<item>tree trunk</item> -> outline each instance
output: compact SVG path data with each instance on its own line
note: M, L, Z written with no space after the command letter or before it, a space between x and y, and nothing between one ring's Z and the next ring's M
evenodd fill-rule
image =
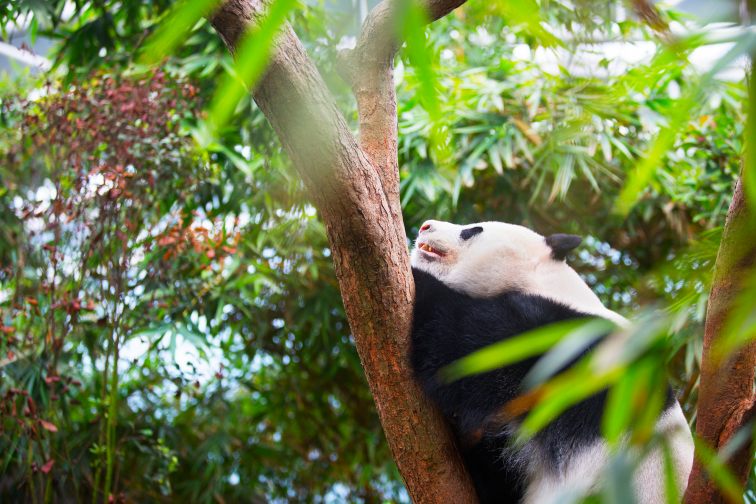
M743 309L742 303L753 303L753 299L745 299L742 295L744 284L756 276L756 220L754 215L756 174L756 83L752 65L756 60L756 52L751 53L752 68L749 83L748 118L745 135L746 151L744 166L730 205L716 262L713 281L707 308L696 423L696 435L710 447L718 451L725 447L739 430L756 419L756 396L754 392L754 374L756 370L756 339L743 346L730 355L722 357L717 350L717 344L724 337L729 317L734 310ZM727 498L712 480L701 463L697 453L684 498L684 504L718 504L728 502ZM727 465L743 488L748 478L753 457L754 441L752 437L727 459ZM756 1L749 0L743 24L751 25L756 11ZM748 184L750 191L745 190L744 183Z
M347 316L388 443L412 500L418 503L475 503L475 494L446 423L415 383L408 362L409 338L414 290L400 205L396 144L396 107L391 65L397 45L388 19L392 5L383 3L372 12L354 54L355 62L351 75L359 106L361 146L357 143L320 76L291 27L285 24L277 40L276 48L266 73L253 93L255 101L271 123L325 223ZM258 23L270 0L227 0L210 20L232 52L250 23ZM431 18L440 17L462 1L430 1ZM375 44L376 51L372 56L358 51Z
M707 309L697 411L696 432L699 438L715 450L720 450L732 439L736 432L754 418L754 370L756 366L756 340L742 347L732 355L723 360L717 357L716 343L723 333L729 314L743 298L738 299L742 286L742 280L750 278L756 270L756 243L752 240L755 232L753 218L747 207L741 182L738 182L728 214L722 241L717 258L713 283ZM726 498L710 478L696 456L684 500L685 504L712 504L728 502ZM728 461L729 468L743 486L747 480L753 455L752 442L747 442Z

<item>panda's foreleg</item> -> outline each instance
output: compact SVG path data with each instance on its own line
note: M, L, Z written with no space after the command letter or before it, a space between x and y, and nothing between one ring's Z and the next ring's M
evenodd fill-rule
M694 446L691 433L687 421L679 404L675 401L672 406L663 412L657 423L656 430L665 436L671 456L679 496L682 496L687 485L689 475L693 464ZM638 503L662 504L667 502L663 476L665 473L664 458L661 448L655 448L640 464L634 475L634 487Z
M610 450L605 441L600 438L570 457L569 461L557 473L547 464L540 464L536 458L529 468L529 482L525 493L524 504L548 504L559 500L569 493L579 495L583 495L600 489L605 470L610 458ZM679 404L675 401L661 415L656 426L657 431L665 436L670 450L679 495L683 495L692 466L694 447L689 427ZM659 446L644 457L634 472L633 486L636 500L639 504L665 504L667 499L664 481L665 468L664 456Z
M600 484L600 476L605 468L609 458L609 449L605 441L600 438L571 456L568 463L558 472L554 471L552 464L535 462L529 468L529 481L523 501L524 504L546 504L558 502L568 494L579 496L587 494L597 489Z

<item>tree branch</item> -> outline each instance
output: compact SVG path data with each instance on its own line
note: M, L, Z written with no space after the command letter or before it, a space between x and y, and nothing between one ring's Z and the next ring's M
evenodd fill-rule
M742 170L729 208L715 266L713 282L707 307L697 412L696 431L698 436L716 450L725 447L744 426L753 420L756 413L756 396L754 392L754 375L756 371L756 341L751 341L722 360L713 350L723 334L730 316L743 300L742 292L745 282L756 276L756 243L752 238L756 234L755 201L749 199L744 189L744 177L750 185L756 182L750 178L756 170L756 78L752 68L756 61L756 50L751 49L751 73L749 77L748 116L745 132L746 151ZM713 482L696 456L684 499L684 504L717 504L726 502L727 498ZM754 440L751 436L748 442L729 458L728 465L743 488L747 481L753 457ZM743 1L743 25L752 26L756 20L756 0Z
M392 212L397 222L402 222L399 192L399 175L397 155L397 109L393 62L401 43L398 32L398 16L404 0L384 0L371 10L364 22L355 48L342 51L340 55L341 60L341 72L353 89L357 103L359 123L360 145L378 170L391 205ZM463 4L467 0L427 0L425 4L429 22L437 20Z
M722 240L716 262L714 278L707 309L696 424L697 435L711 447L718 451L724 447L743 426L753 419L755 403L753 387L756 364L756 341L746 345L722 362L713 350L741 293L743 280L751 277L756 271L756 246L753 242L754 225L753 216L746 205L741 178L736 187L728 213ZM684 500L685 504L714 504L728 501L706 472L696 456ZM748 477L753 452L752 439L728 460L728 466L743 486Z
M398 200L398 174L395 190L386 191L384 166L379 173L368 154L359 147L321 77L290 26L285 25L277 40L276 49L264 76L253 93L254 99L273 127L324 221L334 258L334 264L351 330L392 453L412 499L418 503L474 502L475 494L446 424L415 383L407 359L414 291L404 230ZM227 0L212 17L211 22L232 52L248 26L259 21L270 0ZM393 145L395 159L396 138L394 132Z

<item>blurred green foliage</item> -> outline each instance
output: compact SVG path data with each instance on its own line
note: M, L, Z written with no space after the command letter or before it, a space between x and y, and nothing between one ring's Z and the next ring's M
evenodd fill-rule
M0 409L0 500L103 502L108 492L121 501L256 502L372 502L408 500L383 437L344 315L324 230L270 127L247 94L213 107L228 96L218 82L255 81L273 32L266 32L262 48L251 44L252 65L234 63L202 14L211 3L80 1L22 1L0 8L0 26L16 24L56 41L54 72L42 77L27 76L2 82L0 146ZM723 222L743 153L746 93L743 82L728 82L695 69L687 58L706 38L682 39L675 48L617 3L519 1L472 4L423 29L417 12L402 26L410 43L397 60L401 197L409 236L428 218L467 222L493 219L525 224L543 233L570 232L588 237L573 263L608 306L628 315L647 308L652 326L633 355L586 382L581 370L547 384L556 400L539 403L528 425L534 429L596 386L613 384L603 430L611 441L631 426L638 441L649 444L648 417L624 406L654 402L639 390L652 390L667 369L690 419L694 421L704 311ZM335 71L336 45L359 26L356 4L298 4L288 16L352 125L357 123L352 96ZM651 44L655 57L616 71L617 59L601 51L603 43ZM633 462L619 456L607 471L620 488ZM222 118L210 137L202 126L207 107ZM550 50L568 58L553 69L537 62ZM648 184L624 185L639 163ZM623 215L613 212L624 186L629 202ZM592 61L589 73L567 63L583 57ZM584 334L559 344L580 347ZM162 61L159 69L145 70L144 62ZM664 12L664 20L680 20L678 13ZM753 482L745 498L756 503ZM280 2L281 17L293 2ZM538 384L551 373L543 368Z

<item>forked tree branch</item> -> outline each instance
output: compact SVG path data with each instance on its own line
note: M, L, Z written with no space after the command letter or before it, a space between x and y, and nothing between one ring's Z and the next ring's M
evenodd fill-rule
M398 136L397 129L397 106L394 79L394 58L401 44L399 33L400 16L405 3L411 0L384 0L371 10L364 22L355 48L341 51L340 70L353 89L357 103L359 123L360 145L377 168L391 204L391 208L397 222L402 221L399 193L399 173L397 155ZM427 0L424 4L429 22L439 19L466 2L466 0Z
M253 93L254 99L273 127L325 223L341 293L355 343L392 453L412 499L417 503L466 503L475 501L475 494L448 428L440 415L424 396L412 377L407 356L414 290L398 196L398 174L392 178L387 171L396 171L396 165L379 164L377 154L359 146L317 70L290 26L286 24L276 41L276 49L264 76ZM258 23L271 0L227 0L210 21L232 51L250 24ZM395 97L392 105L379 112L393 115L393 143L386 144L396 158Z

